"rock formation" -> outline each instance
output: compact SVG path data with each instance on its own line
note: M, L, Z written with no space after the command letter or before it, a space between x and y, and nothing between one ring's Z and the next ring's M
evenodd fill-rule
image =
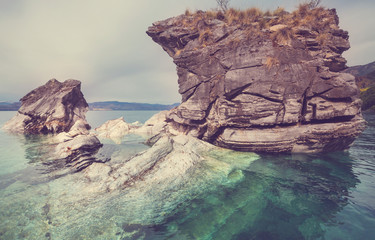
M28 134L46 134L51 133L53 134L60 133L52 138L53 151L49 152L50 158L54 159L55 164L59 165L59 160L63 160L65 167L72 167L73 171L80 171L95 162L103 162L103 160L96 159L95 155L102 146L97 137L89 132L90 127L86 120L85 114L88 110L88 105L80 89L81 85L80 81L70 79L61 83L55 79L51 79L44 85L33 90L21 99L22 104L16 115L3 126L3 129L12 132Z
M44 85L33 90L22 98L20 100L22 104L18 111L17 115L9 121L3 126L3 129L14 132L29 133L44 133L42 134L53 133L68 132L78 119L86 122L85 118L85 114L88 110L88 105L80 89L81 87L81 82L76 80L67 80L61 83L55 79L51 79ZM88 129L91 127L86 123L84 128Z
M154 23L146 33L167 52L177 66L179 92L182 96L182 104L168 113L167 121L170 126L179 131L199 138L219 146L237 150L263 152L308 152L331 151L347 149L357 136L363 131L365 124L361 114L361 102L358 96L359 92L352 75L339 72L345 68L346 60L340 55L350 47L348 40L348 32L341 30L338 26L339 21L334 9L329 10L321 8L310 9L306 6L302 6L293 13L277 10L272 14L264 14L255 8L244 11L228 10L225 14L220 12L204 12L190 13Z

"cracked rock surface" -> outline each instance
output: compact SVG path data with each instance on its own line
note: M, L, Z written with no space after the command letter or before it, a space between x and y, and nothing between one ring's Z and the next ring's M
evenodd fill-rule
M311 27L277 25L262 30L260 34L248 34L247 27L239 25L228 24L223 20L202 17L197 19L202 12L195 15L182 15L154 23L146 33L172 57L177 69L179 92L182 96L182 103L167 114L168 125L181 132L194 136L219 146L242 151L271 152L311 152L346 150L359 134L364 130L365 124L361 114L361 103L354 76L339 72L345 69L346 60L340 55L350 47L347 32L339 29L337 16L335 10L322 10L325 17L333 20L331 24L325 28L324 34ZM281 43L272 38L273 32L288 27L295 35L287 42ZM193 21L195 25L185 24ZM320 39L324 36L324 42Z

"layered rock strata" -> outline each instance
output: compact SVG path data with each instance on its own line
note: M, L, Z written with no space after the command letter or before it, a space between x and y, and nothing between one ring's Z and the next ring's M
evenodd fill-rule
M85 115L88 110L88 105L81 91L81 82L72 79L60 82L55 79L51 79L44 85L33 90L22 98L20 100L22 104L18 111L17 115L6 123L3 127L3 129L14 132L29 133L33 134L38 133L44 133L42 134L53 133L68 132L78 119L86 122ZM90 126L86 123L85 128L89 130Z
M112 165L108 163L94 163L83 171L87 179L91 182L97 184L97 189L101 191L112 191L125 188L141 182L146 183L147 187L142 187L142 190L151 186L158 188L166 186L181 189L182 182L189 180L188 176L198 169L199 164L214 162L214 169L211 174L218 172L230 180L231 175L240 175L237 177L242 177L242 171L239 170L235 171L231 165L240 166L245 163L247 168L250 163L259 157L255 154L247 154L243 157L240 153L236 154L229 150L222 149L190 136L181 135L175 136L166 134L157 141L151 148L132 157L118 164ZM224 161L231 161L231 154L235 155L234 159L242 159L235 164L226 164L217 160L222 156L227 156ZM205 174L206 179L210 174Z
M179 131L194 136L222 147L245 151L270 152L308 152L331 151L347 149L357 136L363 131L365 124L361 114L361 102L358 96L359 92L352 75L339 72L345 68L346 60L340 55L350 47L348 40L348 32L341 30L338 26L339 21L335 10L317 9L301 9L291 13L283 12L273 16L263 16L231 10L226 13L198 12L194 14L187 14L154 23L146 33L172 57L177 69L179 92L182 96L182 104L169 112L167 116L168 125Z
M54 141L56 144L53 155L57 159L64 159L64 166L68 167L74 171L79 171L89 166L95 162L104 162L110 159L98 159L95 155L103 145L96 136L88 131L85 127L87 123L82 120L77 120L69 132L63 132L59 134L54 137Z

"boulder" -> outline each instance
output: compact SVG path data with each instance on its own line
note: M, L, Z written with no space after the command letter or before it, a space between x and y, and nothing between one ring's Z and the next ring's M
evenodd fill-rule
M2 128L8 131L23 133L41 133L45 134L52 133L68 132L78 119L86 122L83 127L87 129L90 128L85 119L85 114L88 110L88 105L81 91L81 82L79 81L70 79L63 82L60 82L55 79L51 79L44 85L33 90L22 98L20 100L22 104L15 117L8 121Z
M121 117L113 120L109 120L100 126L96 128L95 127L96 134L97 132L98 137L107 138L113 140L115 143L120 144L123 136L130 133L131 129L135 128L139 128L138 127L137 125L129 124L125 121L123 117Z
M359 92L352 75L339 72L345 69L346 60L340 54L349 48L348 33L338 28L338 18L335 10L321 9L313 9L301 14L297 12L274 18L247 19L246 14L239 14L236 20L233 10L227 17L218 19L213 15L202 11L189 15L182 15L154 23L146 33L167 52L177 67L179 92L182 96L182 103L166 114L166 121L169 129L199 138L219 146L244 151L269 152L315 152L347 149L365 127L360 108Z

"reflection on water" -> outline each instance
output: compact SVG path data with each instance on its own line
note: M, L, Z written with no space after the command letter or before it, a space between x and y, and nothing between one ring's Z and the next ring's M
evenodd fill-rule
M372 239L375 234L375 140L374 131L375 115L365 115L370 124L368 128L348 152L338 152L326 154L305 154L261 155L256 159L253 154L224 151L206 153L207 160L196 166L185 176L156 184L146 185L140 182L125 190L112 192L97 192L93 183L88 182L83 173L68 174L57 179L51 178L52 171L45 164L49 150L47 142L49 137L31 136L13 136L0 132L0 239L271 239ZM125 136L121 145L104 142L102 155L111 155L112 159L108 164L117 164L137 152L147 149L141 142L142 138L135 136Z

